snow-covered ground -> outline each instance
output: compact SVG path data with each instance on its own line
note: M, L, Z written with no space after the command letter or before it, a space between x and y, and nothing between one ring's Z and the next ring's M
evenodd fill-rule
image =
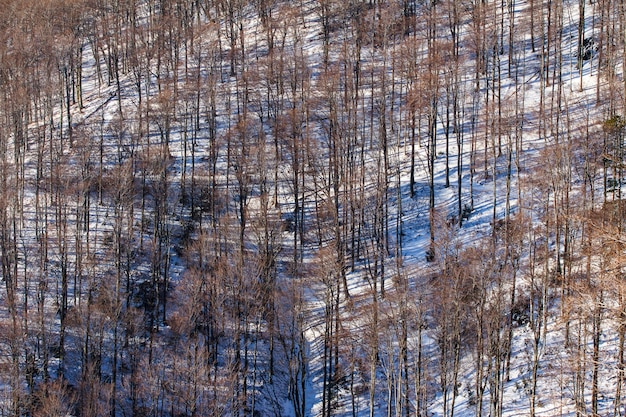
M79 393L86 374L83 342L99 338L102 404L116 397L116 415L139 410L129 396L141 378L143 414L198 413L246 414L296 416L303 403L305 415L398 415L461 416L578 415L626 413L615 397L619 372L620 289L604 282L623 266L617 260L583 252L588 224L581 221L585 208L602 206L603 183L599 169L591 176L583 144L603 140L602 122L622 108L605 97L623 78L622 62L616 59L613 81L599 74L597 50L577 68L579 2L535 2L460 3L459 56L449 54L451 2L414 3L417 22L413 33L398 31L402 9L393 4L311 2L271 4L273 28L266 29L252 4L242 6L231 34L226 9L217 17L200 10L190 50L181 49L174 68L159 68L155 57L144 51L139 66L123 70L118 82L108 71L104 42L97 60L93 42L85 42L82 52L82 102L66 107L62 99L55 100L46 143L35 139L41 123L33 121L24 163L18 270L25 282L18 296L22 321L32 308L31 318L55 344L61 331L61 285L70 285L64 359L57 353L45 358L51 380L62 375ZM196 377L201 389L177 374L179 361L190 367L192 347L213 348L199 336L207 327L184 335L187 317L197 314L188 298L197 290L199 303L210 303L216 324L215 361ZM17 367L42 366L41 334L31 323ZM433 162L434 211L429 211L429 106L436 97L436 148ZM262 282L266 269L275 274L277 322L268 321ZM601 35L599 1L585 10L585 37L597 40ZM566 274L552 277L565 245L575 246L565 291ZM449 105L446 85L458 94L459 126L446 128ZM155 282L166 287L167 319L164 304L149 311L159 294L145 289ZM487 43L485 70L476 71L480 30ZM149 1L138 4L139 26L151 27ZM429 52L426 35L428 20L436 17L436 41ZM211 299L192 280L201 274L216 291ZM14 382L0 380L2 404L9 404ZM3 338L1 363L10 369L13 347ZM304 224L301 237L292 231L297 201ZM299 371L300 401L295 401L290 371ZM329 44L324 43L324 7L330 9ZM140 325L119 347L117 332L128 334L134 319ZM410 121L411 99L419 101L416 127ZM228 397L241 390L242 378L249 392L243 400ZM459 179L461 207L470 207L458 227ZM181 393L192 386L199 391L193 402ZM563 213L565 194L572 202L572 212ZM62 284L63 266L70 268L69 283ZM410 191L412 156L414 160L414 195ZM33 389L24 377L18 384L26 392ZM90 308L92 293L100 296L96 309ZM241 301L249 311L228 310ZM484 6L484 24L473 25ZM270 267L261 255L272 248ZM419 67L409 77L402 65ZM72 144L66 115L72 113ZM271 31L275 45L270 52L267 37ZM142 39L148 49L155 39ZM412 131L418 140L412 152ZM585 194L594 188L595 200ZM4 306L9 293L1 291Z

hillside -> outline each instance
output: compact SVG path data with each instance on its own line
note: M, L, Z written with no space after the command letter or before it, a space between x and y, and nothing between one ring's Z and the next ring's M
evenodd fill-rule
M554 0L464 1L263 0L5 0L0 8L0 249L0 416L485 416L624 415L624 348L626 332L625 203L621 200L626 124L626 9L617 1Z

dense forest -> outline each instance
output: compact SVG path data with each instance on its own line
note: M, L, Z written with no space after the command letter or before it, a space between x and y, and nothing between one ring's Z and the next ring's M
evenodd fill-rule
M626 322L626 203L622 201L626 123L626 2L616 0L0 0L0 416L371 416L626 416L624 385Z

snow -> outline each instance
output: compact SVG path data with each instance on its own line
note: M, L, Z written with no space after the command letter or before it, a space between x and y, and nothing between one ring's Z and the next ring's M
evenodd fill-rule
M396 238L395 233L389 232L392 246L402 243L402 253L388 253L384 263L388 273L385 283L385 297L373 291L373 281L369 277L368 266L362 259L357 261L354 269L346 272L347 285L350 298L340 297L339 308L343 338L339 341L342 359L350 357L355 364L353 387L345 380L338 389L338 395L332 415L370 415L370 406L374 415L387 415L390 407L386 383L399 384L393 378L400 371L399 356L399 343L400 299L402 295L398 284L406 278L411 298L409 309L412 313L421 311L424 329L419 332L413 328L407 342L410 350L417 351L417 346L422 345L424 350L423 367L428 415L433 416L451 415L451 396L445 401L440 385L436 321L429 306L420 305L425 300L433 299L431 280L437 279L440 258L433 263L425 261L430 246L428 200L428 163L426 142L416 148L416 195L410 197L410 145L404 132L398 132L389 142L388 151L391 176L388 180L388 221L390 225L401 223L402 231ZM100 140L103 144L103 169L112 181L99 201L93 201L89 211L89 228L91 237L86 234L79 239L83 245L92 244L93 263L85 268L85 280L89 280L97 287L111 271L112 246L103 236L113 238L118 217L114 209L116 183L115 174L124 172L118 163L117 141L124 142L129 154L133 138L139 134L133 119L139 101L131 73L122 77L119 97L115 85L102 85L98 83L91 44L86 43L83 52L83 95L84 108L72 107L73 129L77 136L80 128L87 129L88 140L70 149L69 142L54 156L52 149L46 149L46 158L57 158L71 160L70 166L78 170L67 175L77 177L80 161L79 150L82 146L94 168L98 163ZM522 324L514 328L512 336L510 375L501 385L502 416L516 416L529 414L533 355L538 355L538 367L536 416L577 415L573 392L575 375L569 371L576 365L573 360L580 351L589 362L594 348L591 334L585 333L586 338L578 346L565 338L565 326L576 323L565 323L559 313L565 301L553 293L547 317L546 330L538 344L535 344L535 330L532 323ZM462 179L462 201L465 205L473 198L473 210L460 229L450 223L456 212L457 149L454 134L450 134L450 187L445 187L445 158L442 145L438 145L434 173L434 182L436 197L437 245L447 243L451 254L474 247L483 249L497 225L493 221L502 221L508 216L504 197L506 193L506 177L504 155L499 158L495 178L491 169L492 158L490 149L485 150L482 136L477 138L478 154L487 156L489 161L477 160L471 197L469 189L471 179L469 170L470 158L469 133L467 133L462 151L463 156ZM529 36L521 36L523 47L515 51L508 51L499 58L504 63L512 52L515 58L523 62L518 86L511 74L502 74L501 96L512 106L516 100L523 109L521 148L513 157L519 159L519 173L513 161L509 208L511 215L524 214L536 217L535 210L545 202L536 200L531 189L520 190L521 183L539 173L548 175L553 167L544 166L543 152L550 149L560 138L549 133L545 138L541 132L539 103L542 98L542 88L540 76L540 55L529 50ZM547 128L565 134L569 128L567 119L571 116L575 131L588 120L602 120L602 111L596 107L594 96L598 80L597 67L593 60L585 63L580 73L576 66L578 4L572 1L563 3L566 33L563 34L561 78L562 93L569 109L563 111L560 126ZM321 277L313 273L300 281L307 284L304 290L304 335L306 342L306 371L305 400L307 415L314 416L322 414L323 400L324 333L327 286ZM180 115L173 119L168 146L167 193L165 198L170 217L166 226L168 236L175 240L183 235L184 223L192 215L180 204L179 185L183 174L189 176L190 172L183 172L186 165L188 171L192 161L191 151L184 149L184 135L191 133L185 130L183 105L178 103ZM316 90L326 81L322 61L324 52L320 30L320 22L314 10L315 2L303 2L305 27L298 26L302 36L302 52L307 63L314 95L319 94ZM609 319L602 321L600 348L600 397L598 402L599 414L608 415L614 411L611 397L615 389L617 341L614 330L618 324ZM36 216L34 183L24 191L24 226L21 232L25 247L32 247L33 252L38 251L34 235L43 231L50 234L52 271L49 278L49 286L55 282L61 260L58 247L65 238L50 218L36 232L34 224ZM222 73L216 76L219 87L217 116L218 146L223 151L227 135L233 135L233 126L238 119L236 83L243 82L240 78L227 75L228 62L224 62ZM471 346L464 346L459 363L459 386L450 388L459 392L455 399L454 414L459 417L477 415L475 384L477 370L475 352ZM137 246L141 243L146 247L137 250L137 258L131 262L133 278L139 282L147 280L150 274L150 260L156 244L154 225L143 224L142 209L135 201L132 216L121 220L127 224L140 224L139 232L134 234L129 244ZM312 270L320 261L328 268L332 257L323 250L332 251L325 243L318 247L313 218L317 209L314 205L314 196L326 190L315 189L314 183L307 183L304 206L308 228L303 266ZM285 370L281 370L272 386L268 378L260 377L255 388L259 393L273 392L276 398L273 402L266 398L259 399L259 409L262 414L289 416L297 415L286 393ZM235 188L236 178L224 152L218 156L216 181L219 185L218 191L224 191L226 218L236 231L239 218L234 209L240 201ZM285 213L293 213L293 185L288 181L293 172L287 160L275 162L281 166L276 187L276 205L270 210L276 219L282 219ZM328 113L322 104L317 114L305 123L308 134L315 140L316 153L322 162L328 156ZM259 36L260 23L255 16L245 15L243 30L246 34L246 46L256 58L262 60L268 50ZM183 253L176 253L174 245L166 248L169 259L168 279L174 289L185 279L187 268ZM207 121L203 121L195 147L195 163L206 168L210 155ZM368 385L371 360L369 342L373 336L378 338L375 403L369 404ZM150 144L135 151L146 153L146 159L153 158L158 162L159 144L161 140L157 127L163 121L156 120L150 124ZM51 189L43 198L50 207L63 204L69 209L68 217L70 226L77 226L79 219L79 201L56 202ZM256 222L262 209L261 192L257 185L252 184L246 208L250 216L251 223ZM476 94L480 102L478 124L484 124L483 113L489 111L485 106L485 89L473 93L472 77L463 77L465 95ZM254 181L260 174L262 148L256 156L253 149L242 160ZM70 381L78 380L82 371L77 364L81 361L78 350L69 350L71 356L65 359L69 365L65 377ZM369 148L364 158L368 171L362 174L373 184L377 174L375 168L381 154ZM40 314L48 317L48 328L57 330L57 319L52 312L58 310L59 300L48 297ZM25 174L29 182L34 182L37 159L35 151L25 154L27 170ZM532 285L528 270L522 269L518 274L519 296L527 293ZM143 87L150 96L150 104L154 112L158 112L156 79L150 75L150 84ZM363 63L369 65L375 60L379 65L385 57L368 45L363 52ZM488 415L491 390L488 379L484 380L486 387L482 414ZM284 230L278 240L286 248L293 246L293 233ZM166 323L161 323L161 344L165 346L172 332ZM368 88L366 80L361 99L366 104L378 92ZM462 128L465 132L470 132L471 99L467 99L466 119ZM266 153L273 147L272 126L260 126L268 138ZM70 245L70 262L75 268L78 261L76 242ZM321 171L310 176L310 180L322 183L328 179L328 173ZM515 1L516 15L527 13L528 2ZM330 62L337 61L341 52L339 47L330 44ZM543 100L550 100L556 93L553 85L545 86ZM249 231L246 250L257 250L253 232ZM156 205L157 189L145 199L150 210ZM81 335L68 328L67 343L80 340ZM113 324L115 316L100 317L102 329ZM54 120L59 121L64 110L60 101L55 106ZM82 299L84 288L72 288L71 298ZM279 270L279 280L287 281L292 278L286 268ZM121 117L129 122L121 134L115 125ZM436 135L442 139L445 134L441 113ZM67 131L67 126L55 125L54 134L60 135ZM462 68L471 75L474 62L469 59ZM386 323L383 332L372 328L376 320ZM591 311L594 307L594 298L590 296L588 301L582 304ZM111 334L107 333L102 342L109 347L113 344ZM247 133L259 135L254 129L261 123L255 120ZM544 246L556 251L555 236ZM590 389L585 391L586 409L591 404ZM112 362L108 361L103 366L106 374L111 374ZM147 181L154 184L159 180L158 175L148 175ZM380 317L374 319L372 306L375 300ZM523 256L529 256L528 251L531 242L524 242ZM586 35L593 36L590 14ZM278 256L278 263L287 263L288 254ZM374 185L367 189L374 201L376 191ZM50 369L57 368L58 357L50 361ZM200 218L205 225L212 221L207 214ZM198 173L196 179L208 179L208 173ZM0 359L0 363L6 363L9 353L5 352ZM33 279L29 291L35 292L37 282ZM260 350L267 349L263 340L258 340ZM411 395L412 408L417 406L416 397ZM350 398L351 390L357 392L353 403ZM332 197L328 186L326 198L329 202ZM378 125L377 116L372 116L371 123ZM224 241L223 245L234 245L235 241ZM268 359L264 357L258 360L266 365ZM492 372L487 363L483 372ZM507 283L502 291L508 291L511 283ZM411 381L410 391L415 389L415 381ZM6 293L0 294L4 306ZM142 345L148 341L146 337L140 338ZM482 132L487 126L481 125L478 130ZM535 219L536 227L541 227L539 220ZM494 295L487 295L487 304ZM590 374L585 372L585 378L590 379ZM579 198L574 192L571 198ZM373 125L362 127L374 129ZM347 379L350 372L344 371ZM508 23L509 15L503 19ZM436 308L449 308L444 305ZM239 147L234 153L241 152ZM230 188L225 187L231 181ZM0 381L0 390L4 387ZM270 164L276 161L265 161Z

